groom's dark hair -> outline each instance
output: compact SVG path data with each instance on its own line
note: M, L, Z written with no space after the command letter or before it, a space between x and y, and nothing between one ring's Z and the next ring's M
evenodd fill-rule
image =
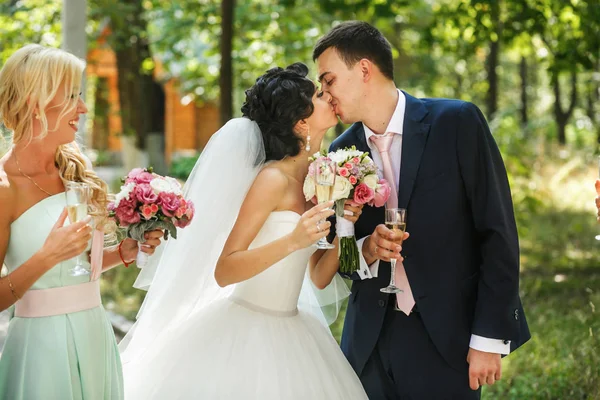
M297 122L312 115L314 108L312 98L316 91L314 83L308 77L308 67L302 63L295 63L284 69L279 67L271 68L263 75L259 77L251 88L245 91L246 99L241 109L243 116L256 122L262 133L265 150L266 161L280 160L287 156L295 156L299 154L305 140L295 133L295 126Z
M334 48L346 65L350 68L363 58L369 60L379 68L383 75L391 80L394 80L394 69L391 45L379 30L367 23L362 21L347 21L336 26L325 35L318 40L313 51L313 62L329 48Z

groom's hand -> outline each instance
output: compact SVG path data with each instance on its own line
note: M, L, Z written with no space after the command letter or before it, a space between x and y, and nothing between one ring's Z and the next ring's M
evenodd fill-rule
M479 389L479 387L487 384L490 385L501 379L501 355L496 353L489 353L469 348L467 359L469 366L469 379L470 387L473 391Z
M380 260L389 262L391 258L394 258L401 262L404 261L400 254L402 250L401 243L409 237L409 235L406 231L402 237L398 237L394 232L387 228L384 224L381 224L376 227L374 231L363 243L363 247L362 251L366 262L370 265L377 260Z

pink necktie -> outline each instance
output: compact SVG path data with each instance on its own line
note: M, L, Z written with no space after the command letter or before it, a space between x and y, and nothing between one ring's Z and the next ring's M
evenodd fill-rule
M394 176L390 153L389 153L394 137L394 133L389 132L382 135L374 135L369 138L377 149L381 156L382 160L384 177L389 183L391 190L390 196L386 204L388 208L398 208L398 192L396 188L396 181ZM402 263L397 263L395 270L395 285L404 291L396 294L398 308L408 316L415 304L415 303L405 269Z

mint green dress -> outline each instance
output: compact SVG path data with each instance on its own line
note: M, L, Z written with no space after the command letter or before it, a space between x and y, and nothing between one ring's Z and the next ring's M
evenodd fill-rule
M34 318L13 317L10 322L8 332L0 361L0 400L88 400L105 399L116 400L123 399L123 385L121 363L114 334L103 307L99 306L88 310L48 317ZM66 204L63 192L42 200L33 206L12 223L10 240L5 262L10 272L16 269L41 248ZM89 276L72 277L67 271L73 266L73 260L68 260L55 266L40 278L31 289L43 289L73 285L89 281Z

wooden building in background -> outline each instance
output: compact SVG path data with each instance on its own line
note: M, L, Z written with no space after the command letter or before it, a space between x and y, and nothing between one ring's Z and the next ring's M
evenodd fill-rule
M93 127L89 146L100 151L117 152L121 150L120 134L122 129L119 108L118 79L116 57L106 40L111 28L107 25L101 29L95 47L88 52L87 61L87 72L88 82L95 82L96 86ZM218 106L211 104L198 105L178 92L176 77L165 81L163 85L165 94L165 159L168 163L180 154L191 154L200 150L206 145L212 134L220 128L220 119ZM160 83L163 74L158 61L155 76Z

